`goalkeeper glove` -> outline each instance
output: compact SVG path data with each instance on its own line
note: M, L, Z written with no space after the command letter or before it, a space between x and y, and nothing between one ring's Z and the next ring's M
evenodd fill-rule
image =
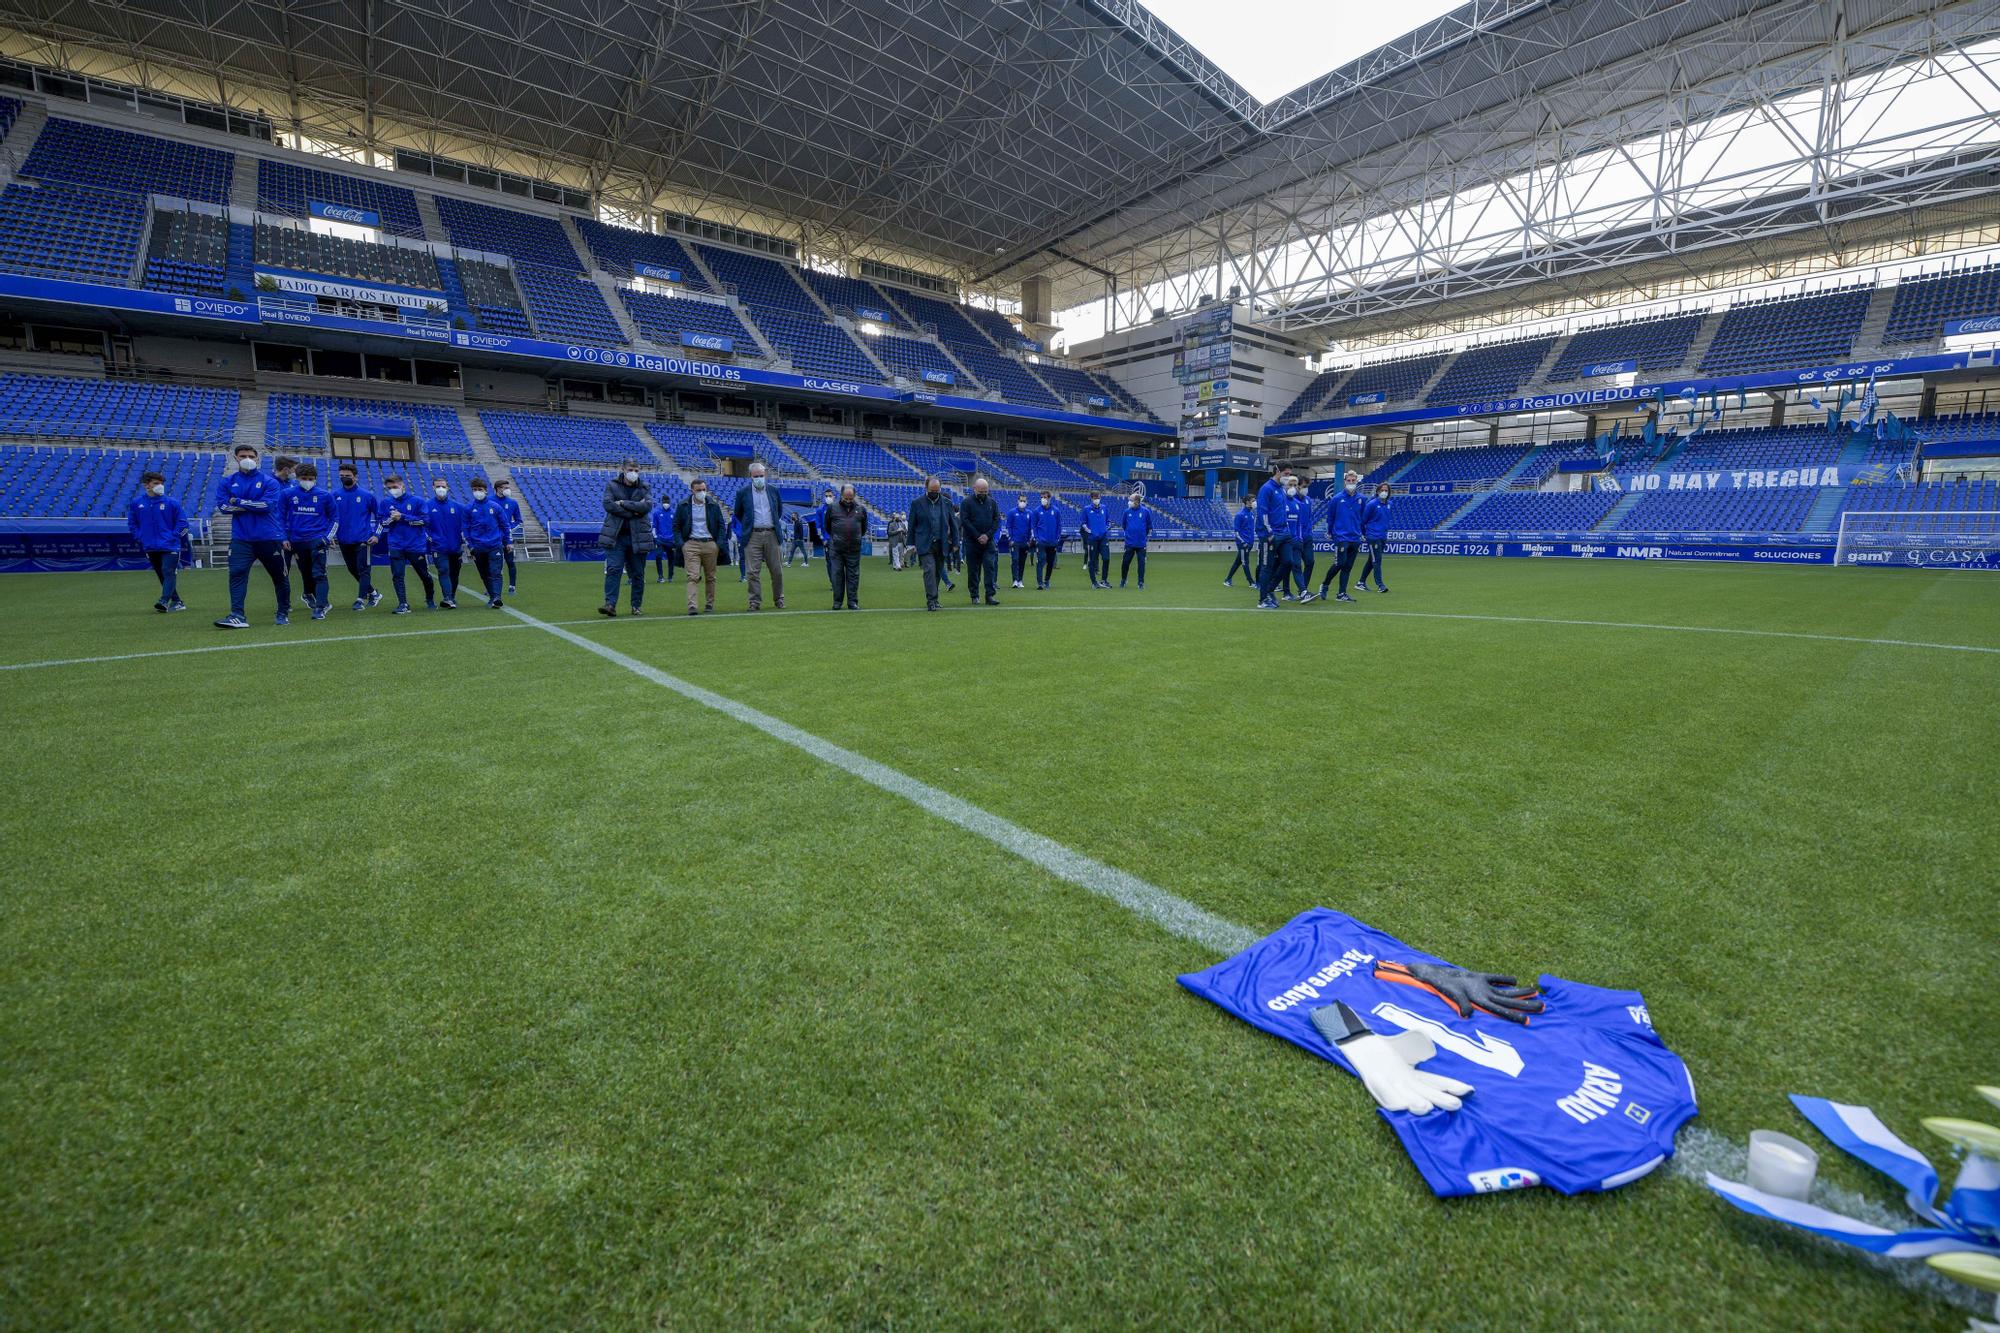
M1467 1018L1476 1010L1503 1020L1525 1025L1530 1014L1542 1013L1545 1007L1535 986L1517 986L1515 977L1475 972L1446 964L1378 962L1372 974L1379 980L1412 986L1438 995L1460 1018Z
M1424 1059L1435 1051L1397 1045L1368 1029L1364 1021L1343 1002L1313 1010L1311 1018L1318 1031L1338 1048L1381 1109L1423 1115L1435 1109L1456 1111L1473 1087L1459 1080L1418 1070L1409 1057L1421 1054Z

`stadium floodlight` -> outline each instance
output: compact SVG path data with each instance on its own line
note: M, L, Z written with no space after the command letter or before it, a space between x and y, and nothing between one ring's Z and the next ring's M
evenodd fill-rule
M1947 568L2000 570L2000 510L1911 511L1869 510L1842 513L1835 552L1835 564L1845 566L1893 566L1909 568Z

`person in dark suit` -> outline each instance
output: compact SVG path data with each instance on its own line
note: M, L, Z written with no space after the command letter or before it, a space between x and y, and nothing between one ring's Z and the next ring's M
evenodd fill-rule
M721 542L726 539L727 527L722 508L708 491L705 480L697 478L690 483L690 498L679 505L675 513L674 529L681 546L686 577L688 614L693 617L700 610L705 585L706 611L713 613L717 564Z
M927 479L925 493L913 501L909 513L909 540L922 570L927 611L940 610L938 597L940 580L947 567L953 522L950 504L943 494L939 478L933 476Z
M960 508L959 523L967 566L970 596L973 603L980 602L982 580L984 584L986 604L999 604L995 593L998 569L997 539L1001 525L1001 514L998 504L990 495L988 480L984 476L974 478L972 492Z

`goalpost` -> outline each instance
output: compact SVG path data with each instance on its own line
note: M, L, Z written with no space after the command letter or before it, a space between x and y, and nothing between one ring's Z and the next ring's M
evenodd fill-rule
M1835 565L1925 568L1982 569L2000 571L2000 510L1962 510L1956 511L1850 511L1842 513L1835 552Z

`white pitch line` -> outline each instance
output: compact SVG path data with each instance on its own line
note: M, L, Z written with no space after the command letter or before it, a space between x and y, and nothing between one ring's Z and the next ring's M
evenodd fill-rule
M516 624L493 624L444 627L420 630L389 631L216 644L198 647L85 657L0 664L0 671L19 671L203 654L362 641L511 630L522 628Z

